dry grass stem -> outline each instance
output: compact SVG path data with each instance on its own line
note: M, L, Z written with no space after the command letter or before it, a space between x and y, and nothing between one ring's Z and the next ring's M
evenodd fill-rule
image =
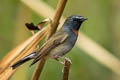
M71 63L72 62L68 59L65 59L64 64L65 62L64 69L63 80L69 80L69 74Z
M45 40L47 40L55 33L59 23L60 18L62 14L66 4L67 0L59 0L56 10L54 17L52 21L52 24L48 25L52 28L49 29L51 29L48 34L47 37L47 39ZM44 66L46 60L45 59L41 59L38 63L33 74L32 80L38 80Z
M40 42L47 33L47 32L49 28L47 27L44 28L40 31L38 32L27 40L11 51L0 61L0 73L1 71L0 76L0 80L6 80L11 77L11 76L15 71L16 70L12 70L10 66L14 63L19 60L23 57L27 55L31 52L33 52L33 48L34 50L35 48Z

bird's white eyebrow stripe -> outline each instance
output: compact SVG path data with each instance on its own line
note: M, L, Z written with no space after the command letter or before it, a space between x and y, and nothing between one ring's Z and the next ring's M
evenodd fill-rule
M82 18L84 17L80 16L75 16L75 18L83 19Z

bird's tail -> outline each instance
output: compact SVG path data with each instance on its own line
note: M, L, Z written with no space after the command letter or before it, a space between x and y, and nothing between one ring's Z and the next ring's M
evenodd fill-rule
M15 63L11 66L12 68L13 69L14 69L26 62L34 58L37 54L37 52L34 52L26 56L17 62Z

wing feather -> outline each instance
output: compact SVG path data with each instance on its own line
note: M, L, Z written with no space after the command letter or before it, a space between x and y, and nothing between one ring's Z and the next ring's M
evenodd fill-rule
M39 51L38 54L34 59L31 65L35 64L37 61L49 54L50 51L54 48L60 44L61 44L67 39L68 35L64 33L65 34L61 33L63 34L58 36L56 35L52 37L44 44L43 45Z

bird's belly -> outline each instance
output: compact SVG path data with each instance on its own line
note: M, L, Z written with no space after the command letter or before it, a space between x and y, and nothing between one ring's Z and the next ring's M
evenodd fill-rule
M68 44L62 44L60 45L52 50L51 50L49 55L47 55L51 58L55 58L64 56L64 55L72 49L72 48L73 47Z

